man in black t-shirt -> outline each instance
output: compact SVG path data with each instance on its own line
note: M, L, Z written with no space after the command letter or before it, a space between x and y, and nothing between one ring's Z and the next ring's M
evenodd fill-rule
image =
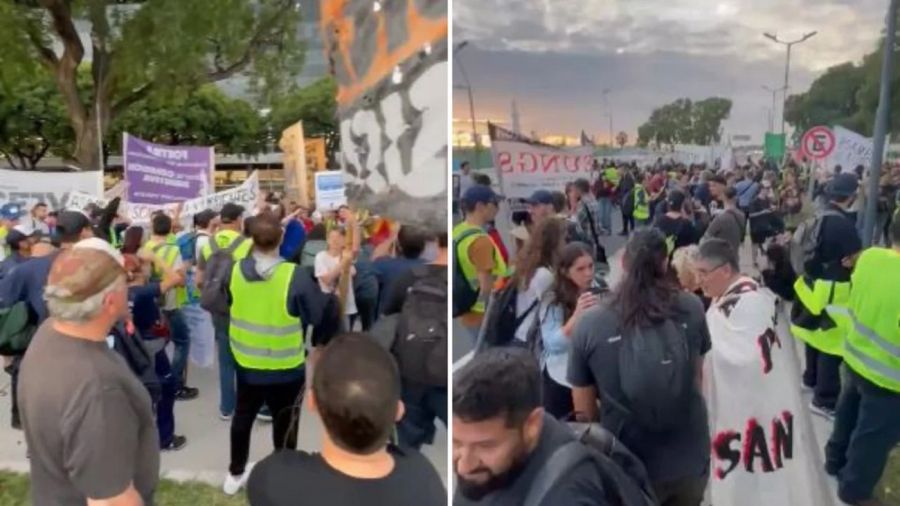
M514 348L491 348L477 355L459 371L454 374L453 403L453 464L458 483L453 505L458 506L481 505L523 505L533 483L540 483L542 474L554 452L575 439L574 433L563 424L543 412L541 400L541 376L537 362L527 350ZM539 505L609 506L601 477L592 460L587 459L576 465L552 486Z
M306 406L319 416L325 428L321 454L287 450L277 452L264 459L253 468L247 487L247 496L251 506L293 506L299 504L339 506L387 506L402 505L441 506L446 505L446 491L437 472L427 459L417 451L394 446L388 443L396 421L402 417L404 408L400 400L400 379L397 367L390 354L367 334L346 334L332 339L318 360Z
M398 423L398 438L401 444L418 449L424 444L432 444L436 430L436 419L447 425L447 391L446 382L441 385L425 385L404 375L401 366L402 386L402 398L405 408L404 416ZM424 279L431 280L443 286L448 286L448 234L444 231L437 233L438 255L432 263L406 271L395 279L383 302L384 316L400 314L410 295L410 290L417 281ZM394 339L401 337L394 332Z

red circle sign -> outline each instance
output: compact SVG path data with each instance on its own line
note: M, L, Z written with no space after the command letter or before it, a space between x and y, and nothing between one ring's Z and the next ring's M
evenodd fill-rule
M802 152L809 158L816 159L823 159L829 156L835 148L836 140L832 130L824 126L817 126L807 131L804 135L801 141Z

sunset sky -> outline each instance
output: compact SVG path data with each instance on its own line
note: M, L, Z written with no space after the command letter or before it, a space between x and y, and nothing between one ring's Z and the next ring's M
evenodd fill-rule
M875 49L884 24L887 0L453 0L454 43L469 42L456 56L464 66L474 90L477 117L509 122L511 99L517 100L522 130L527 133L577 135L583 129L605 141L610 127L600 90L609 88L615 131L625 130L631 137L656 107L682 97L701 99L716 95L733 99L734 105L725 131L731 134L748 134L761 141L773 96L760 87L782 87L784 76L785 49L762 36L768 30L783 39L794 39L816 29L819 34L793 49L791 72L791 93L805 91L817 75L830 66L847 61L855 61ZM469 118L466 92L454 90L454 118ZM455 85L464 81L456 63L453 74ZM777 116L780 129L781 99L779 94Z

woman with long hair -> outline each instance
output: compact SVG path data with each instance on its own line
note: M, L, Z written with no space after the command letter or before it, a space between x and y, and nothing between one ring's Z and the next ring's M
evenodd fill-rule
M564 419L574 412L571 387L566 377L569 358L569 343L573 330L587 310L595 306L598 301L597 294L591 291L594 264L592 250L586 244L575 242L567 245L562 249L555 270L555 278L552 289L548 292L541 304L540 315L541 362L543 381L543 403L545 411L559 419Z
M624 274L608 302L582 316L571 337L568 373L577 419L598 420L644 463L661 506L699 506L703 499L709 473L709 457L711 449L708 414L701 392L702 357L712 347L703 305L697 296L681 289L669 269L666 239L660 231L653 228L642 228L637 230L626 245L623 262ZM620 357L627 357L628 369L621 369ZM659 381L667 377L670 382L661 387ZM598 416L598 399L603 416ZM651 394L646 391L649 387L657 388Z
M123 235L123 243L121 250L123 254L137 254L143 244L144 229L139 226L129 226Z
M517 284L516 315L521 321L515 333L515 339L523 343L527 340L527 334L537 313L538 305L544 294L553 284L554 280L553 270L565 241L566 227L565 221L559 218L551 217L540 222L529 239L518 253L512 281Z

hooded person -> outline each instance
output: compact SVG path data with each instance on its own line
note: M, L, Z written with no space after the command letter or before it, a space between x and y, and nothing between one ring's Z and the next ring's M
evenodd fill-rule
M228 333L230 352L234 359L237 379L236 404L231 427L231 458L223 489L226 494L234 495L245 485L254 464L248 462L253 423L264 404L270 409L273 419L272 430L275 449L296 449L299 411L295 404L304 389L305 373L304 331L311 325L318 325L322 309L310 274L293 263L285 262L279 253L283 232L278 218L270 213L261 213L253 222L250 229L253 244L249 255L235 263L225 284L230 308Z

